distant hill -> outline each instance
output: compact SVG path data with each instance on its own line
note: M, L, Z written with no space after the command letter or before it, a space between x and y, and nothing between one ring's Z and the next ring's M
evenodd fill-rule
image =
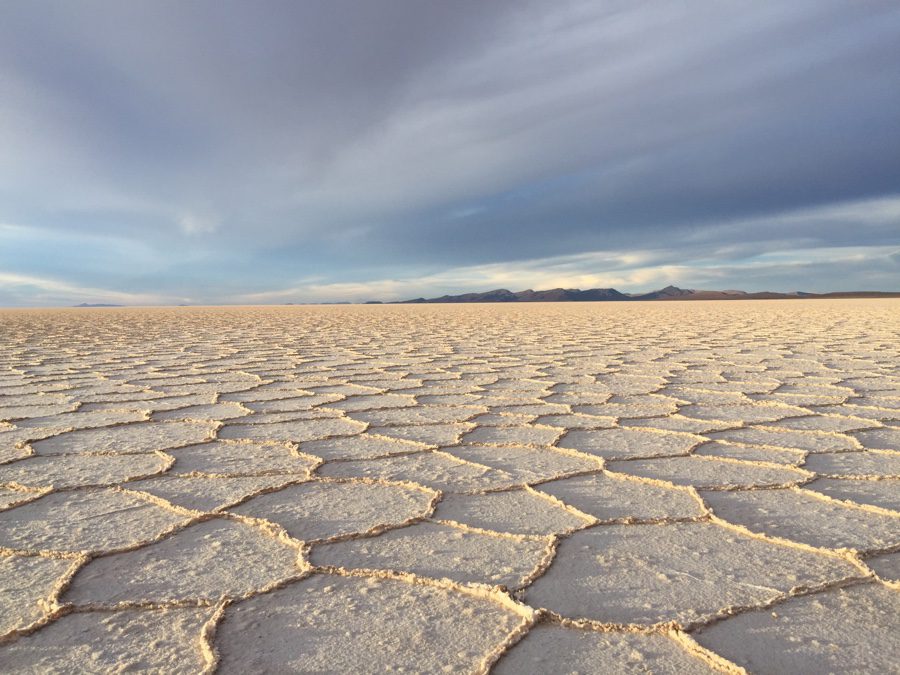
M470 302L482 303L493 302L554 302L577 301L626 301L632 299L614 289L593 289L587 290L558 288L544 291L535 291L530 289L514 293L506 289L498 289L481 293L471 293L453 296L447 295L431 299L421 298L405 301L405 303L447 303Z
M123 307L123 305L116 304L96 303L82 303L75 305L72 307L85 308L111 307Z
M835 292L820 294L799 291L787 293L781 292L756 292L750 293L738 290L704 290L682 289L671 285L664 288L644 294L627 294L611 288L582 290L557 288L548 290L536 291L531 289L515 292L505 289L497 289L485 292L454 295L446 295L434 298L418 298L399 302L399 304L446 303L543 302L623 301L739 300L766 299L862 298L879 298L900 297L900 292L863 291Z

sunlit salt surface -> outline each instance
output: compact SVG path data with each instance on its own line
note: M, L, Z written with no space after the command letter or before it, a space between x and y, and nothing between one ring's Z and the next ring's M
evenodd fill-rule
M167 673L332 671L355 672L597 672L891 672L900 661L900 301L894 300L55 310L0 312L0 669L13 672L154 670Z

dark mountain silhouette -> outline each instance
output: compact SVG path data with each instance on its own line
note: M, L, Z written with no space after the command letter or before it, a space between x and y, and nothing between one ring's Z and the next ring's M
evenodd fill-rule
M489 302L553 302L576 301L606 301L629 300L630 298L614 289L591 289L587 290L558 288L544 291L535 291L530 289L514 293L506 289L500 289L479 293L470 293L459 295L447 295L431 299L419 298L403 302L407 303L447 303L470 302L484 303Z
M626 294L614 289L590 289L586 290L557 288L543 291L528 290L513 292L507 289L497 289L485 292L454 295L446 295L435 298L419 298L403 301L399 304L432 303L484 303L507 302L568 302L591 301L658 301L703 300L791 299L900 297L900 292L862 291L834 292L821 294L798 291L789 293L764 291L751 293L738 290L703 290L683 289L671 285L658 290L641 294Z
M569 301L615 301L628 300L627 296L614 289L592 289L586 290L558 288L544 291L537 291L527 290L515 294L520 301L542 302Z
M448 295L430 299L420 298L401 302L408 303L448 303L471 302L513 302L518 301L518 296L507 289L497 289L481 293L470 293L452 296Z
M683 289L670 285L662 289L644 294L629 294L629 297L636 300L654 300L676 298L682 298L688 296L694 295L696 291L687 289Z

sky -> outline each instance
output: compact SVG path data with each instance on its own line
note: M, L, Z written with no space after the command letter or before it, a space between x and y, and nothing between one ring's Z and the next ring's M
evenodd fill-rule
M257 2L222 0L6 0L0 3L0 306L50 306L82 303L151 304L227 304L389 300L500 288L609 287L636 293L672 284L687 288L795 291L900 290L900 3L815 0L692 1L272 0Z

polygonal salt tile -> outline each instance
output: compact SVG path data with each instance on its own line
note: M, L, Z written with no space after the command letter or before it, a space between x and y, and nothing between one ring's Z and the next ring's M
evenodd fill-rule
M168 473L172 475L196 473L212 475L227 475L308 474L309 470L319 462L315 458L296 454L289 445L274 443L261 443L246 441L215 441L210 443L187 447L171 451L176 460L174 467Z
M812 432L781 430L763 427L749 427L744 428L706 434L709 438L722 441L747 444L773 446L780 448L797 449L809 452L827 452L857 449L858 445L849 436L833 433Z
M682 386L694 389L702 389L706 391L719 391L727 393L760 394L766 394L782 384L776 380L763 380L755 382L727 382L723 380L720 372L717 370L704 372L695 371L686 375L676 375L668 377L672 386Z
M780 387L778 391L782 393L797 394L817 394L825 396L831 396L846 397L855 395L855 391L852 388L843 386L834 386L835 379L829 382L827 378L814 378L807 375L798 380L794 378L793 383L787 382Z
M832 548L849 548L863 550L888 547L900 543L900 516L891 516L821 498L813 492L800 489L732 492L703 492L703 498L716 515L729 522L745 526L752 531L779 537L819 547Z
M358 395L349 397L343 400L328 404L328 407L346 411L358 411L399 408L404 408L418 405L416 400L412 395L396 394L373 394L369 395Z
M497 649L511 633L523 624L524 616L497 602L446 589L388 579L370 579L316 575L278 590L231 606L216 633L216 645L221 655L219 670L222 674L260 672L336 672L359 673L408 672L477 672L487 655Z
M341 394L347 396L373 394L380 393L376 388L362 386L354 384L342 383L338 384L315 384L308 386L304 386L304 389L316 393L320 393Z
M581 456L549 448L536 448L525 446L471 446L461 445L443 449L448 453L463 460L491 467L514 477L523 483L542 481L588 471L596 471L602 468L602 461L589 456Z
M439 382L423 382L420 387L406 387L401 389L404 393L416 396L417 400L423 404L445 404L449 405L468 404L472 402L473 396L477 396L480 392L479 386L476 382L446 380Z
M425 376L435 380L435 382L427 384L433 385L436 391L442 391L446 384L451 390L456 382L443 380L440 376L455 377L445 373L418 373L412 374L388 373L376 368L364 375L349 374L353 380L370 387L388 392L400 390L411 390L426 387ZM336 373L341 373L340 369L336 369Z
M14 507L36 499L46 493L48 489L35 489L31 490L19 488L0 487L0 509L5 509Z
M78 399L82 403L77 412L84 412L90 410L106 409L112 407L139 408L145 411L149 409L145 403L151 406L157 401L166 399L160 399L161 393L127 385L123 385L118 390L95 392L90 391L77 394ZM209 397L203 397L209 402Z
M172 460L160 454L143 454L141 455L77 455L35 456L16 462L0 466L0 483L12 483L19 486L41 488L39 487L70 488L74 487L110 485L159 473L166 469Z
M314 420L330 418L342 418L344 414L340 411L328 409L311 409L313 410L303 411L268 413L254 413L228 420L228 425L235 425L242 424L262 426L271 424L290 423L300 420Z
M341 567L349 569L399 570L437 579L447 578L462 583L473 582L517 588L532 573L547 553L548 540L519 537L512 535L491 535L428 522L423 522L411 526L389 531L374 537L315 545L310 555L310 561L315 565Z
M867 419L883 422L900 420L900 409L896 408L892 409L876 407L868 405L844 404L837 406L822 406L817 408L817 411L824 414L835 414Z
M568 510L564 506L534 492L522 490L515 490L476 495L446 495L439 503L433 518L453 521L472 527L516 534L545 535L567 532L590 523L591 519Z
M356 477L390 481L407 481L444 491L465 492L475 490L493 489L512 485L518 482L512 475L492 468L463 461L451 455L435 452L425 452L420 454L391 457L374 460L364 460L326 464L317 470L318 475L342 478Z
M593 415L588 415L576 413L571 414L555 415L547 415L538 417L536 423L540 425L544 425L556 427L564 429L589 429L610 428L616 426L616 421L614 417L605 417Z
M441 393L424 393L415 392L415 398L416 404L425 405L477 405L479 397L473 393L465 393L464 389L457 390L454 388L453 392ZM431 387L425 387L429 392L434 391ZM475 387L470 387L473 392Z
M279 381L266 383L244 391L229 393L220 397L224 400L237 401L241 402L248 401L274 400L295 397L309 396L308 385L312 386L317 383L290 379L290 381Z
M611 399L612 393L607 390L603 391L596 391L583 390L577 391L557 392L541 397L542 400L548 403L566 405L600 405Z
M888 376L864 373L861 372L858 377L845 378L842 382L843 386L851 388L856 392L883 392L887 394L894 392L900 391L900 379Z
M251 411L237 403L224 402L212 404L198 405L155 413L153 417L154 420L195 420L218 421L247 416Z
M820 474L836 476L869 477L875 478L900 477L900 452L867 450L869 451L810 455L805 464L805 468Z
M545 446L553 443L562 433L561 429L549 427L523 426L486 426L477 428L463 435L461 439L461 443L474 443L508 445L521 444Z
M205 383L202 377L193 373L185 373L183 369L178 369L174 364L168 363L165 373L156 369L151 373L146 373L137 377L129 378L129 382L138 386L151 387L156 391L165 391L173 387Z
M37 417L41 417L59 414L76 410L79 405L75 402L64 402L60 403L32 404L21 405L8 404L0 404L0 420L7 421L12 421Z
M354 436L307 442L303 443L300 449L304 452L329 461L339 459L366 459L405 454L429 449L430 445L381 436L366 432L361 434Z
M664 431L671 431L701 434L726 429L735 425L731 422L724 422L713 420L697 420L675 414L664 417L656 417L629 419L623 419L620 426L625 427L654 429Z
M653 392L666 384L666 380L659 376L630 375L617 373L606 375L602 374L597 376L597 383L607 387L616 394L627 395L649 395Z
M758 404L732 405L692 404L681 407L679 413L684 416L696 419L712 419L737 423L751 423L776 422L791 417L809 415L809 409L774 403L760 403Z
M674 432L661 432L653 430L622 428L596 430L579 430L571 431L558 443L559 447L574 449L608 459L649 457L684 454L706 439L697 435Z
M854 432L848 435L854 436L865 448L872 449L882 449L900 451L900 428L896 427L886 427L864 431Z
M152 539L185 520L185 516L112 489L94 489L85 491L52 493L18 507L0 512L0 547L34 551L42 550L75 552L84 551L88 552L113 550Z
M72 398L65 393L55 393L47 391L41 391L33 394L20 393L15 395L4 394L0 394L0 409L7 408L24 407L33 406L37 408L44 406L51 406L55 404L68 404L72 403Z
M221 383L227 385L220 391L243 391L250 390L259 386L261 382L260 378L254 375L223 369L214 364L203 364L197 363L193 369L206 383Z
M209 399L228 392L246 390L246 385L242 385L237 383L230 384L220 383L183 383L171 382L167 384L155 386L155 389L171 395L205 397Z
M351 418L376 426L395 425L456 423L464 422L477 415L487 412L487 408L480 406L453 406L421 405L420 406L381 410L362 411L349 413Z
M432 509L432 502L438 495L434 491L397 485L356 482L330 482L314 481L258 496L230 510L235 513L265 519L279 524L292 536L301 540L314 540L355 533L365 533L375 528L401 524L411 519L427 517Z
M765 396L765 400L773 401L800 407L821 406L841 404L847 397L843 395L829 395L810 393L787 393L777 392Z
M262 590L299 573L297 549L255 527L230 520L213 519L195 524L153 544L130 551L94 559L77 573L63 600L77 604L95 603L109 605L124 602L145 602L160 603L192 599L216 600L223 596L235 597Z
M743 613L700 630L694 636L699 643L751 672L772 673L878 673L895 672L900 659L900 594L875 584L864 584L790 599L773 607Z
M125 409L101 409L89 411L79 410L52 416L19 421L15 425L20 428L29 428L52 429L54 433L80 429L94 428L147 420L147 414L145 410ZM134 408L140 408L136 404Z
M754 462L766 462L788 464L801 464L807 455L806 451L797 449L765 447L750 445L741 445L720 441L713 441L700 446L692 453L698 456L719 457Z
M614 396L605 403L593 405L586 405L574 404L572 408L573 412L599 416L628 418L651 417L658 417L671 414L678 411L679 400L670 397L654 395L642 396Z
M782 385L782 382L776 379L764 379L750 379L704 384L704 388L724 391L741 392L745 394L756 394L760 395L772 393L776 389Z
M614 393L604 385L598 384L595 382L562 382L552 386L551 388L555 395L565 394L582 395L586 395L601 396L608 400Z
M511 400L507 399L502 403L495 400L486 399L482 401L485 405L489 405L491 412L497 414L520 415L530 415L536 417L546 415L565 414L571 412L568 406L548 403L538 399L530 403L526 400Z
M820 478L804 486L804 489L818 492L835 499L900 511L900 479L896 478L873 480Z
M709 522L641 525L608 525L577 532L563 541L549 570L526 590L525 601L533 607L545 607L569 618L588 618L604 622L650 624L674 620L684 625L709 619L728 607L767 603L796 587L861 576L862 572L845 560L755 539Z
M138 405L141 409L150 413L156 413L193 406L211 404L215 402L215 396L210 394L188 394L186 395L172 395L159 397L147 398L141 397L138 402L133 402L130 396L125 398L121 404L134 405ZM108 406L109 404L104 401L103 405Z
M487 413L472 418L471 422L478 427L503 426L524 426L530 424L538 417L534 415L525 415L510 413L501 414L499 413Z
M668 386L660 393L686 403L698 404L702 403L718 405L740 405L754 403L743 392L737 392L719 391L682 385Z
M460 436L476 426L471 423L461 423L457 424L435 424L383 427L370 427L367 433L393 438L421 443L430 446L441 446L454 445L459 442Z
M0 390L4 396L21 396L25 395L51 391L46 382L34 382L22 372L14 373L9 372L12 366L4 366L4 372L0 373ZM52 388L53 391L69 389L72 386L62 381L55 384Z
M138 422L120 426L77 430L35 442L32 446L38 455L83 454L132 454L162 451L200 442L212 438L214 431L214 427L206 423L174 422Z
M13 429L8 430L0 430L0 464L16 460L33 455L31 448L27 446L26 441L33 436L30 432L34 430Z
M74 563L70 560L38 556L1 556L0 561L0 636L17 629L23 629L47 615L54 591L69 571Z
M607 463L607 468L611 471L670 482L674 484L709 489L741 487L768 487L793 485L814 477L810 472L791 467L767 465L712 457L689 456L643 460L612 461Z
M530 380L522 378L508 379L503 378L491 383L482 384L482 389L486 391L499 391L508 392L515 391L530 392L533 394L539 394L545 392L548 386L547 382L536 380Z
M880 555L865 559L865 562L875 573L879 578L886 582L894 584L900 589L900 552L894 552Z
M647 482L604 473L587 476L581 476L540 484L539 489L567 504L602 521L623 520L638 520L700 517L704 511L699 501L687 489L657 485Z
M285 486L297 480L295 476L281 475L207 477L177 476L163 476L127 483L123 487L153 495L183 508L206 512L220 509L244 500L251 495Z
M244 439L262 441L276 441L297 443L337 436L349 436L362 432L366 429L366 424L343 418L322 418L263 424L228 424L220 430L218 435L219 439Z
M875 426L871 420L838 415L814 415L810 416L786 419L778 423L778 427L795 430L838 432L845 432Z
M661 634L640 634L625 632L598 632L544 623L535 626L501 658L491 672L501 675L519 675L523 673L543 673L562 672L589 675L604 675L608 673L648 672L674 675L717 672L698 658L691 656L671 639Z
M205 664L203 654L198 647L199 637L213 610L208 607L180 607L168 609L121 610L114 612L100 611L68 614L30 635L21 638L3 648L3 662L10 672L44 674L138 672L185 674L202 672Z
M310 411L319 406L328 406L342 399L341 395L331 394L320 394L261 401L248 401L242 402L243 406L259 414L306 412Z

